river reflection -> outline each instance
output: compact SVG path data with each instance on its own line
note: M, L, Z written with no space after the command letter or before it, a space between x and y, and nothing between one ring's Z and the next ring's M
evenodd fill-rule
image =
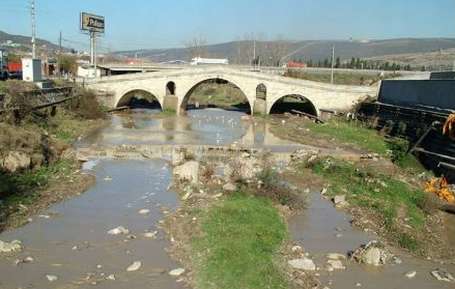
M161 145L165 144L174 145L227 145L235 143L246 146L257 147L270 147L276 149L286 147L290 149L300 146L292 142L280 139L272 134L268 123L263 120L252 120L242 111L231 111L213 108L196 110L189 110L186 116L162 116L159 110L151 110L139 109L126 113L114 114L108 126L92 134L76 145L83 147L94 145L117 145L126 144L130 145L149 144Z

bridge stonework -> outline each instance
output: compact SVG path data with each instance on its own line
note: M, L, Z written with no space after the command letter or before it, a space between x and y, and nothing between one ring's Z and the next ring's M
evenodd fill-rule
M87 82L87 87L99 92L98 97L103 104L113 108L119 106L131 91L144 91L154 96L158 101L163 109L173 110L180 114L185 111L186 104L194 88L202 82L212 79L221 79L236 85L245 95L250 105L251 113L268 114L275 103L284 96L293 95L303 96L312 103L317 114L323 109L340 111L349 109L363 97L367 95L373 96L377 95L377 87L336 85L289 78L281 76L224 67L197 67L178 70L131 74L105 77ZM266 99L256 97L256 89L260 83L266 86ZM172 95L167 88L168 82L174 82L175 89Z

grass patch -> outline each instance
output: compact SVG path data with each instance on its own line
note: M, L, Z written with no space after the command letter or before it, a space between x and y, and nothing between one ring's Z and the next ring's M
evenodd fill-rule
M366 170L359 170L355 165L342 161L331 159L326 159L318 162L312 167L313 171L327 180L330 184L329 195L345 194L348 201L352 204L372 211L380 217L380 219L388 233L388 237L402 247L414 252L420 249L421 245L418 239L418 235L425 224L426 218L426 214L424 210L424 204L426 200L426 196L423 191L412 188L406 184L390 177ZM404 230L401 223L405 219L409 220L407 222L412 228Z
M382 155L387 155L388 147L384 137L380 136L377 131L369 128L357 122L351 122L333 119L323 124L318 124L311 122L306 123L305 126L313 133L336 139L344 143L349 143L357 145L360 148Z
M335 72L334 75L334 84L349 85L370 85L375 83L382 79L390 79L395 78L401 75L397 73L388 73L382 78L377 74L365 73ZM289 69L285 74L285 76L295 78L326 83L331 83L331 78L330 71L324 73L319 72L319 73L304 71L295 70Z
M287 288L287 282L285 276L274 259L275 255L287 235L286 227L277 211L273 206L271 201L264 198L260 198L240 193L236 193L230 196L219 205L213 207L202 216L202 234L193 241L194 255L197 273L197 283L199 288L210 288L225 289L240 288L244 289Z

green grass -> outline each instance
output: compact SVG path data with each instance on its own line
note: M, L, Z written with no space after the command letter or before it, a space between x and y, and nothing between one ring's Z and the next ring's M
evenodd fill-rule
M220 204L212 208L202 216L202 235L193 241L194 254L196 262L196 279L198 288L209 288L226 289L239 288L246 289L287 288L287 281L278 264L274 261L276 253L287 235L286 227L270 200L237 193L229 197Z
M402 226L397 223L398 212L401 211L401 217L409 219L408 224L412 226L412 231L417 233L424 227L426 215L423 209L425 200L425 194L423 191L414 189L402 182L394 179L389 176L378 174L376 172L357 169L355 165L342 161L331 159L326 159L315 164L312 171L321 176L330 183L329 195L345 194L349 203L374 211L379 215L385 227L391 235L389 236L402 247L415 251L419 249L420 245L416 239L416 236L402 230Z
M247 102L247 99L239 89L231 85L227 84L203 83L197 87L193 92L190 97L190 102L197 102L201 105L207 105L209 104L220 107L228 107L238 105Z
M19 203L25 205L30 204L38 198L39 194L37 193L38 189L46 186L52 177L58 174L66 174L70 173L74 162L67 160L62 160L48 166L43 166L33 172L29 170L24 172L9 174L0 171L0 198L3 202L2 207L17 206Z
M163 110L157 115L160 116L164 116L162 117L170 116L174 116L176 115L176 111L174 109L170 109L168 108Z
M351 122L333 119L323 124L318 124L311 122L305 124L310 130L311 132L328 137L333 138L344 143L348 143L357 145L360 148L382 155L386 155L388 148L387 144L384 138L378 134L376 130L368 128L357 122Z

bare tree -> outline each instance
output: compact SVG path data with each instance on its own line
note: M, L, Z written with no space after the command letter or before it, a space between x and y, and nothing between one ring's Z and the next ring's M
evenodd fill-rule
M285 56L286 56L289 51L290 47L290 42L286 40L281 36L278 36L275 40L266 42L265 44L265 48L263 54L263 63L267 65L276 66L277 66L281 65L281 59Z
M200 36L193 38L185 43L185 46L188 52L190 59L197 57L203 57L207 55L207 50L206 48L207 42L204 37Z

